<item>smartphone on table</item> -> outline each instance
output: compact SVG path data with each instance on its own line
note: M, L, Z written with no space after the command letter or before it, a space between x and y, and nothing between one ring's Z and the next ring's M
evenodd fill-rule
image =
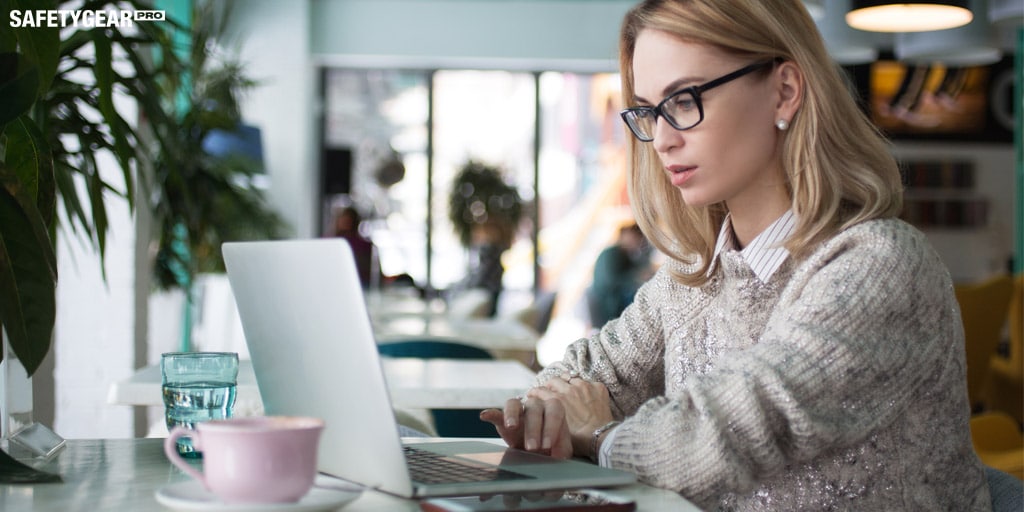
M420 503L422 511L429 512L502 512L519 511L542 512L630 512L636 509L636 503L628 498L599 490L584 489L579 490L544 492L516 493L507 493L490 495L437 498L424 499Z

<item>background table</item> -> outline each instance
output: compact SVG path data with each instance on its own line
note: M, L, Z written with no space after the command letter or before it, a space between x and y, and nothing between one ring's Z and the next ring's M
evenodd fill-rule
M535 374L518 361L508 360L466 360L399 358L381 358L382 364L394 407L410 409L476 409L500 406L510 397L522 394L533 384ZM163 406L160 369L157 364L140 369L129 378L112 384L108 394L108 403L120 405L151 406ZM261 400L250 360L240 360L235 409L242 414L258 414L261 410Z
M0 510L24 512L80 512L112 511L151 512L168 510L156 501L155 494L162 486L188 480L187 476L167 461L162 450L163 439L120 439L116 440L69 440L66 447L50 461L37 465L41 469L60 474L65 482L58 484L11 485L0 484ZM700 510L675 493L638 484L617 488L613 492L634 498L640 511L675 511L690 512ZM359 498L340 510L347 512L385 511L392 512L419 511L417 501L403 499L373 491L364 491Z
M378 343L409 340L434 340L459 342L469 344L493 351L514 351L535 352L540 337L537 332L525 325L512 319L498 318L456 318L430 313L421 314L397 314L373 320L374 336Z

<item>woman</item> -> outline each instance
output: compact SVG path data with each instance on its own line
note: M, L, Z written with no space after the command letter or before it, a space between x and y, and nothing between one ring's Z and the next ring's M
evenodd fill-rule
M510 445L561 457L586 456L609 466L633 471L646 483L672 489L705 508L748 510L987 510L990 502L982 466L973 452L969 432L962 328L948 272L922 234L898 219L902 191L897 168L885 142L858 107L799 0L652 0L635 7L625 17L619 47L626 123L632 133L630 194L640 226L669 260L639 291L633 304L597 334L570 346L563 360L545 369L525 398L482 413Z

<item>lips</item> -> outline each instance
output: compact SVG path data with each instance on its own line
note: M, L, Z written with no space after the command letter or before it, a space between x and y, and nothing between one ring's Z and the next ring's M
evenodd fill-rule
M695 175L697 168L696 166L673 165L665 167L669 174L669 179L673 186L680 187Z

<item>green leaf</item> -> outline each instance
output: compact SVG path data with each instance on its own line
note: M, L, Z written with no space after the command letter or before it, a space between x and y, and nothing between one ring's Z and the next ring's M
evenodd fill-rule
M57 69L60 56L60 27L22 27L13 29L21 52L38 67L39 79L38 86L38 95L43 96L49 88ZM11 0L13 8L21 10L53 9L56 4L52 1L28 0Z
M1 53L0 58L0 97L5 98L0 104L0 126L5 125L28 111L36 99L39 86L39 68L32 65L19 54L13 53Z
M13 32L9 27L9 23L0 23L0 53L13 52L17 49L17 41ZM0 0L0 12L4 12L9 13L12 8L11 4L11 0Z
M99 92L99 108L104 117L108 121L116 116L113 101L113 92L112 85L114 72L112 68L112 49L110 40L101 29L92 31L95 56L95 61L93 65L97 88Z
M91 222L88 215L83 206L76 190L76 185L73 174L79 170L66 163L58 164L60 170L55 175L58 190L63 191L59 194L63 204L64 208L68 218L68 224L73 232L77 232L79 224L85 232L91 232ZM65 193L66 189L72 191L72 193Z
M54 171L52 155L44 136L27 116L23 116L8 126L4 133L6 140L6 160L4 164L14 175L27 196L31 198L42 217L42 224L48 227L52 225L55 203L55 192Z
M29 375L33 374L42 362L49 350L55 318L55 294L56 276L49 263L54 259L52 248L38 212L30 201L17 199L11 189L16 187L9 173L4 173L4 168L0 167L0 177L3 181L0 191L0 321L4 324L12 350L21 361ZM44 237L38 237L41 230Z

